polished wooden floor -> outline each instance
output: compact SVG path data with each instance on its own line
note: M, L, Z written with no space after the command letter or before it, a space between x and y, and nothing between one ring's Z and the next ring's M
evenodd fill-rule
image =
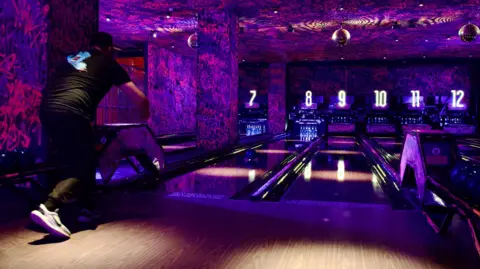
M83 269L126 268L206 268L210 269L225 268L283 268L287 269L304 268L335 269L413 269L456 268L461 269L480 268L480 261L473 249L473 245L462 222L456 221L451 234L441 238L428 227L421 213L410 211L394 211L385 205L371 205L332 203L253 203L244 201L170 198L153 193L117 194L100 197L100 203L106 211L105 222L93 230L82 231L74 234L70 240L63 242L52 242L45 234L27 229L28 219L15 217L21 213L22 199L10 198L8 203L17 203L16 207L8 206L2 197L0 224L0 268L34 269L75 268Z

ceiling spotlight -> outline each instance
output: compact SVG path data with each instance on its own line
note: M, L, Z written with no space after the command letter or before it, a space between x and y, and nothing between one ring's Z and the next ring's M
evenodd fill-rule
M274 10L273 12L274 14L278 14L280 12L278 10Z
M244 59L241 61L245 62L247 60Z
M158 34L158 32L157 31L153 31L152 30L151 35L153 38L157 38Z
M423 7L424 5L425 4L421 3L420 2L419 7Z
M167 13L166 16L167 20L168 19L172 17L173 9L174 8L169 8Z
M449 36L447 36L447 40L451 40L451 37Z
M383 59L387 59L387 57L383 57Z
M428 42L428 39L426 39L425 42Z
M424 60L426 57L427 56L423 56Z
M106 16L106 21L108 22L112 21L111 20L110 16Z
M342 5L339 9L341 11L345 10L344 9Z
M395 42L398 42L399 40L400 39L395 39Z
M342 60L344 60L343 56L341 59Z
M173 44L171 47L172 49L176 47L174 46Z
M288 32L294 32L295 31L292 25L290 23L287 28Z

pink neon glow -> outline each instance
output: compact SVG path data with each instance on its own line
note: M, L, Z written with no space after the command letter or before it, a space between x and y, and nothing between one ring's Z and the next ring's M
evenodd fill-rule
M322 150L318 152L323 154L338 155L361 155L362 153L358 151L339 150Z
M354 144L357 142L355 141L339 140L331 140L327 142L330 144Z
M248 178L251 173L250 171L253 169L245 168L223 167L210 167L202 169L201 169L195 172L198 175L203 175L215 177L230 178ZM261 169L255 169L256 173L256 175L260 175L264 173L265 171Z
M256 152L264 154L287 154L295 152L290 150L285 150L269 149L260 149L256 150Z
M346 181L355 182L367 182L372 180L372 173L363 172L359 172L343 170L342 173L342 177L341 181L348 182ZM336 170L325 170L323 171L312 171L311 175L311 179L314 180L335 180L335 181L339 180L338 176L340 171Z

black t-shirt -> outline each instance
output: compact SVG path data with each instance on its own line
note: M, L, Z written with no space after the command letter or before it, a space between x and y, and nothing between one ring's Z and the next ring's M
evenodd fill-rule
M97 106L113 85L118 86L131 81L128 74L118 63L114 58L106 56L97 50L79 52L75 55L68 56L62 64L56 69L56 77L47 87L43 95L41 110L43 112L50 112L66 114L74 114L79 115L91 121L96 113Z

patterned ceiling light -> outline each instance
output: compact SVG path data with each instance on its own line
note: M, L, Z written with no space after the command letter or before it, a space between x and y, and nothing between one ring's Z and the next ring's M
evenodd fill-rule
M195 34L190 35L187 41L189 47L193 49L197 49L198 47L198 37L197 33L193 33Z
M341 47L346 45L350 39L351 37L351 36L348 30L344 29L342 28L344 27L340 27L339 29L334 32L332 36L332 40L337 43L337 45Z
M458 33L459 36L463 42L470 42L475 41L480 34L480 30L478 26L474 24L470 23L469 23L460 28L460 29Z

